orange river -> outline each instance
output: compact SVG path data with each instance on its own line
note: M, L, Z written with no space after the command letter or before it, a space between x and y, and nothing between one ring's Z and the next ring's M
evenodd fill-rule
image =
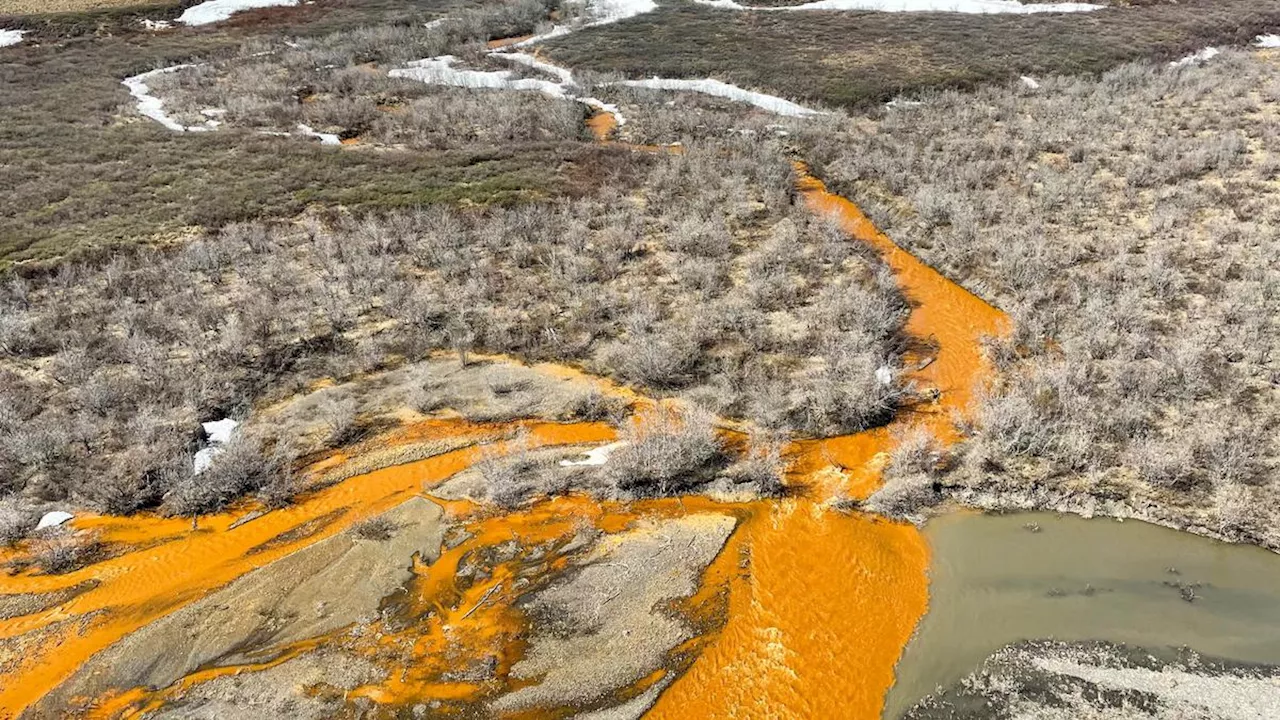
M533 554L496 567L486 580L461 588L453 576L465 553L518 536L526 544L565 545L584 520L604 532L617 532L642 517L713 511L737 515L741 524L704 575L703 589L682 607L692 618L716 612L721 619L687 647L689 659L646 717L655 720L686 718L878 718L897 660L928 603L928 548L915 527L830 507L835 498L864 498L875 490L896 430L922 424L947 443L957 439L953 416L966 411L988 369L980 350L980 338L1004 332L1005 316L894 245L850 202L831 193L799 163L796 189L812 210L833 215L852 236L875 247L893 270L912 307L906 330L936 348L930 358L911 358L913 384L940 391L931 405L905 410L890 426L844 437L793 442L792 497L735 504L692 498L602 504L578 497L545 500L517 513L502 516L467 503L444 503L448 514L468 529L471 538L414 571L413 588L396 612L411 619L357 641L329 637L288 648L263 668L323 642L348 642L348 650L397 661L388 681L351 692L383 706L478 698L495 689L442 680L459 657L498 656L500 679L521 654L525 631L512 572L554 572L567 562L555 552ZM248 507L203 519L194 531L189 521L151 516L81 518L73 522L126 552L70 574L0 576L0 595L79 590L47 611L0 620L0 644L22 642L22 653L0 675L0 718L15 717L71 675L86 659L136 629L286 555L402 503L470 466L478 457L477 446L508 435L511 427L433 420L413 429L416 439L463 437L476 445L354 477L241 525ZM127 689L92 702L93 717L128 717L163 704L167 698L224 670L200 670L169 689ZM615 428L599 423L561 424L528 422L532 439L542 445L599 444L615 438ZM615 129L609 120L596 120L591 128L603 138ZM647 678L628 690L633 695L658 678Z

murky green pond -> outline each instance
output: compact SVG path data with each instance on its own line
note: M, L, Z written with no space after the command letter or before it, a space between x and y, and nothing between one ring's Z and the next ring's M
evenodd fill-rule
M932 549L930 608L899 663L896 683L886 699L885 718L897 718L925 695L962 679L988 655L1008 643L1026 639L1105 640L1140 646L1187 646L1202 653L1249 662L1280 664L1280 555L1259 548L1227 544L1141 522L1034 513L999 515L957 513L932 520L924 529Z

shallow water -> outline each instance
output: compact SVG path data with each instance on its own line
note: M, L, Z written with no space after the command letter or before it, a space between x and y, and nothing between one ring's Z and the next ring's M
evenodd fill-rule
M1247 662L1280 664L1280 556L1253 546L1233 545L1141 522L1036 513L985 515L965 512L936 518L924 531L932 550L930 608L897 668L897 681L886 700L885 717L898 718L922 697L967 675L988 655L1004 645L1024 639L1104 640L1145 647L1186 646L1202 653ZM1184 600L1179 585L1196 586L1194 602Z
M696 498L649 501L637 508L599 507L582 499L556 501L521 515L489 519L473 538L418 573L409 628L379 635L417 650L392 683L355 692L384 706L423 701L480 700L495 689L439 682L452 665L439 663L446 645L462 656L498 656L500 671L519 659L525 619L512 609L520 594L499 578L522 569L519 557L488 581L457 592L451 558L512 535L516 527L533 539L550 540L569 532L560 521L575 518L601 528L626 526L639 512L677 517L694 509L738 515L742 525L703 577L702 589L682 610L696 619L709 607L727 607L722 622L699 623L711 631L687 645L693 662L663 693L648 717L877 717L897 659L927 605L928 547L915 527L831 510L833 498L864 498L879 486L881 467L897 439L894 429L922 424L946 443L955 439L954 416L968 411L975 387L991 370L980 352L979 338L1001 332L1005 316L895 246L850 202L831 193L799 165L799 193L813 210L833 216L855 240L870 244L881 253L913 305L906 332L933 345L927 357L910 357L912 384L938 391L933 401L901 414L891 426L847 436L791 444L793 498L731 506ZM352 478L290 507L234 528L235 513L204 519L200 533L178 520L101 518L104 539L139 545L139 550L68 576L0 579L0 592L40 592L90 578L100 584L58 608L57 617L94 618L80 635L58 634L62 644L43 643L0 686L0 714L25 708L68 677L86 658L139 627L272 560L378 513L469 466L479 454L472 448ZM162 705L172 692L209 678L199 673L160 693L138 688L100 699L104 717ZM597 444L615 439L608 425L531 425L539 444ZM330 518L316 533L271 546L271 553L250 553L305 521ZM0 623L0 638L21 635L51 621L48 615ZM504 435L499 427L433 427L445 435L472 432L480 443ZM437 630L446 626L467 631L449 641ZM602 119L591 127L603 139L613 129ZM137 584L138 572L164 581Z

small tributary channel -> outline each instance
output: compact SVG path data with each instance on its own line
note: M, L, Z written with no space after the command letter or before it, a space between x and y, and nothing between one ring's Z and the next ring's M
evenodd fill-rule
M1280 664L1280 555L1255 547L1229 544L1141 522L1036 513L989 515L962 512L930 520L924 531L932 550L929 609L898 665L897 679L886 700L884 717L896 719L927 694L956 682L977 668L983 659L1006 644L1028 639L1103 640L1143 647L1188 647L1200 653L1251 663Z

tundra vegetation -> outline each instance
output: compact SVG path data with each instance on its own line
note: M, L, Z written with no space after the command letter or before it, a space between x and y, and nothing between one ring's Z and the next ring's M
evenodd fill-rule
M322 377L345 378L422 358L435 350L504 352L523 359L571 361L660 395L679 395L722 416L750 418L762 426L818 435L855 431L886 420L906 389L876 380L876 369L899 365L906 306L887 270L870 251L791 201L792 171L777 143L733 136L674 155L626 157L629 169L588 196L505 208L459 209L437 205L386 214L326 214L289 222L233 223L172 248L141 247L7 279L1 296L0 453L6 494L50 500L67 499L117 514L159 505L172 512L198 516L251 493L275 503L288 499L295 458L346 440L359 421L350 405L335 401L315 409L331 421L310 447L267 426L237 433L204 473L192 474L197 421L245 414L264 397L283 397ZM642 495L678 490L686 472L720 457L713 431L701 413L639 426L644 437L620 455L615 486ZM738 471L766 481L773 456L766 450ZM582 412L595 418L613 411L602 399L581 398Z
M694 3L672 2L631 20L551 40L544 45L546 57L567 67L637 77L712 77L800 102L859 110L873 103L934 88L970 89L1027 75L1099 73L1133 60L1178 58L1212 45L1243 45L1280 26L1280 0L1184 0L1180 2L1116 2L1112 7L1084 14L998 14L825 11L780 12L727 10Z
M202 474L192 470L199 421L246 414L322 378L343 379L418 361L439 350L569 362L688 406L622 426L630 442L598 480L621 497L676 492L727 480L778 493L784 465L778 437L852 432L886 422L913 390L876 373L901 366L907 303L873 253L795 203L789 150L799 148L904 246L1015 317L1015 334L990 346L998 371L962 453L947 457L928 437L904 437L871 508L912 517L947 493L976 503L1054 505L1138 514L1274 546L1276 248L1266 228L1273 225L1275 63L1240 53L1177 69L1142 62L1086 77L1134 57L1176 57L1210 42L1243 41L1280 23L1280 1L1148 3L1078 17L868 13L733 13L685 3L553 41L546 52L631 115L623 136L636 142L684 142L685 153L650 155L590 142L582 104L545 95L433 87L386 74L410 59L452 53L468 67L540 74L485 53L486 40L544 29L573 8L532 0L476 5L374 1L268 11L199 32L147 32L137 20L180 13L112 9L15 19L33 41L7 50L0 110L10 162L0 163L0 252L7 263L0 302L0 543L30 531L42 502L69 501L120 514L150 507L196 517L252 494L277 505L296 493L298 461L359 436L365 422L349 402L320 406L326 431L301 439L267 426L245 428ZM720 101L606 85L620 75L714 76L804 100L857 109L901 93L921 94L922 104L787 122ZM121 78L181 62L192 66L147 82L184 125L220 118L218 132L176 134L137 116ZM532 455L482 463L503 505L564 484ZM705 414L749 420L757 431L743 453L726 453ZM302 124L360 143L345 150L275 135ZM1041 88L999 85L964 94L926 88L972 86L1025 73L1040 75ZM577 417L617 420L621 410L602 397L581 397ZM441 410L438 396L411 397L421 411Z
M988 348L998 370L978 413L961 464L945 481L961 499L994 506L1042 506L1139 516L1279 548L1275 436L1280 415L1280 269L1280 246L1273 229L1280 220L1280 164L1275 156L1280 76L1273 54L1231 51L1200 65L1131 64L1095 78L1042 78L1038 90L1020 84L930 95L922 105L884 109L868 126L854 127L841 119L813 126L809 141L832 185L857 200L893 238L949 277L1008 312L1016 322L1012 334ZM911 458L895 459L911 478L922 468Z

